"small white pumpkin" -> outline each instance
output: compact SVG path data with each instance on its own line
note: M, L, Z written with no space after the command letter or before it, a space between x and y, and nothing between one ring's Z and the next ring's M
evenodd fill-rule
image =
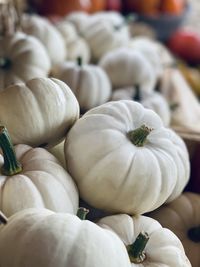
M30 35L32 35L39 39L42 42L46 49L50 58L52 65L53 66L62 62L65 61L65 60L67 56L67 52L63 37L53 24L52 24L46 19L40 16L36 15L24 15L22 18L22 28L24 32Z
M65 266L84 267L131 267L144 266L153 267L159 266L174 267L192 267L186 256L182 245L179 239L169 230L161 227L159 223L152 219L147 217L142 217L132 218L125 214L107 217L99 221L98 225L86 220L81 220L76 216L70 214L54 213L46 209L41 210L30 209L20 212L7 219L2 213L0 217L2 225L0 227L0 263L2 266L17 267L36 267L67 267ZM85 214L79 211L80 217L84 218Z
M140 214L155 209L166 201L171 201L181 194L189 179L190 170L189 157L185 144L181 138L173 131L164 127L160 117L153 111L145 108L138 102L122 100L118 101L109 102L98 107L91 109L78 120L71 129L66 139L65 148L65 153L68 171L75 180L79 189L81 198L94 207L110 212L119 212L131 214Z
M119 12L113 11L103 11L101 12L97 12L90 16L89 19L94 22L100 22L105 21L107 23L113 25L111 26L119 27L126 23L124 17Z
M76 98L70 88L63 82L57 79L41 78L37 78L30 80L25 84L24 83L13 85L0 92L0 120L1 124L6 126L10 134L14 144L28 144L32 146L52 146L62 140L71 126L72 126L79 117L79 106Z
M1 211L9 216L21 210L28 208L47 208L57 212L63 212L76 213L78 206L78 192L75 184L70 176L59 163L53 155L43 148L33 148L27 145L23 145L21 144L13 147L6 129L1 126L0 129L0 146L3 152L3 157L0 153L0 166L1 170L0 177L0 203Z
M94 62L98 62L101 58L104 55L108 52L113 50L114 49L125 46L128 44L129 39L130 39L128 26L124 24L117 26L107 22L107 20L96 19L94 20L89 20L89 21L84 28L82 32L82 36L85 38L89 45L91 50L92 56L92 58Z
M82 30L88 22L88 21L90 17L90 15L85 12L81 11L75 11L71 13L64 18L66 20L70 22L75 26L78 33L81 34Z
M122 100L131 100L140 102L145 108L147 108L151 109L157 113L159 115L163 122L164 126L169 126L170 124L171 117L171 113L169 105L166 99L158 92L147 93L145 92L141 92L139 88L132 87L129 87L120 89L114 91L112 95L111 100L115 101Z
M91 56L90 49L86 41L77 34L75 27L73 24L65 20L63 20L57 24L57 29L59 30L63 37L65 41L65 43L68 53L67 59L70 61L74 61L77 60L78 57L81 57L83 63L89 63Z
M15 34L0 38L0 90L2 90L9 85L21 82L25 82L31 79L38 77L47 77L50 71L51 66L49 58L45 49L41 42L34 37L25 34L20 32L15 33Z
M157 221L151 218L144 216L138 216L132 217L125 214L118 215L108 216L103 218L96 223L100 226L105 229L110 230L117 234L122 241L125 245L127 249L130 259L131 263L130 267L138 267L136 266L145 267L159 267L163 266L170 267L192 267L190 262L185 254L183 246L181 242L175 234L167 228L163 228Z
M110 98L111 92L111 84L107 75L103 69L99 67L94 65L82 64L80 57L77 63L73 62L66 62L59 67L54 76L63 81L71 88L75 95L83 112L89 109L104 103Z
M129 48L120 48L108 53L103 57L99 63L99 65L105 70L109 77L111 81L112 85L114 89L118 88L131 86L136 85L140 86L141 90L149 92L153 91L157 81L157 77L156 73L149 62L141 52L135 50L135 51Z
M125 247L123 243L115 233L111 230L103 229L97 225L87 220L81 220L76 216L70 214L56 213L46 209L30 209L20 212L9 218L7 224L0 226L0 266L13 267L88 267L132 267ZM5 222L4 216L0 221Z

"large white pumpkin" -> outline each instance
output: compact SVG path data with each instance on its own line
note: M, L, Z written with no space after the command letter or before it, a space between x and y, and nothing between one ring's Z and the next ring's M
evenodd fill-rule
M2 152L0 155L0 206L2 212L9 216L21 210L29 208L47 208L57 212L68 212L74 214L76 214L78 206L78 192L75 184L71 177L59 163L55 157L46 150L42 148L33 148L29 146L21 144L13 147L6 129L1 126L0 129L0 145Z
M158 207L166 201L171 201L180 195L189 179L189 159L185 144L181 138L171 130L163 127L163 124L159 116L154 112L145 108L137 102L121 100L110 102L90 110L77 121L68 134L65 145L65 152L68 170L75 180L80 191L80 196L90 205L103 210L111 212L121 212L131 214L141 214L148 211L153 210Z
M36 78L28 81L26 84L22 83L10 86L4 90L0 92L0 120L1 124L6 126L10 134L14 144L28 144L32 146L53 146L63 139L69 129L79 117L79 106L76 98L70 88L64 83L58 79L40 78Z
M141 52L135 50L135 51L129 48L120 48L108 53L103 57L99 63L99 65L105 70L109 77L112 83L114 89L128 86L132 86L136 85L140 86L141 90L147 91L149 92L153 91L157 81L157 77L156 73L149 62Z
M63 81L71 88L75 95L79 103L81 109L84 111L104 103L109 100L111 93L111 84L109 79L107 75L103 69L98 66L89 64L82 64L81 62L77 63L73 62L65 62L64 64L60 65L54 76Z
M24 34L20 32L15 33L15 34L0 38L0 90L1 90L10 85L20 82L25 82L31 79L38 77L47 77L49 73L51 67L49 58L45 49L41 42L34 37Z
M192 267L184 252L183 246L178 238L168 229L162 228L160 224L151 218L143 217L132 218L125 214L107 217L99 221L98 225L86 220L81 220L76 216L68 214L54 213L46 209L40 210L29 209L18 213L8 219L1 215L1 222L5 224L0 227L0 265L12 267L64 267L68 266L73 267L135 267L139 266L144 267L165 267Z
M59 30L63 37L65 41L65 43L68 53L67 58L69 61L73 61L77 60L78 57L81 57L84 64L85 63L89 63L91 56L91 54L89 46L85 40L78 35L75 27L73 24L65 20L63 20L56 25L58 30Z
M22 18L22 28L24 32L30 35L32 35L39 39L42 42L46 49L51 60L51 62L53 66L62 62L65 61L65 60L67 56L67 52L63 37L53 24L52 24L46 19L40 16L36 15L24 15Z
M161 118L164 124L164 126L168 126L170 125L171 117L171 113L169 105L166 99L159 92L155 92L149 93L143 92L138 88L132 87L129 87L120 89L114 91L112 95L111 100L115 101L124 100L131 100L140 102L144 107L154 110Z

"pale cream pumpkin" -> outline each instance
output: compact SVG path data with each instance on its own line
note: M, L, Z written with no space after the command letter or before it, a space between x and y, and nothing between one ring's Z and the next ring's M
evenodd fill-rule
M91 16L87 13L82 11L75 11L71 13L64 18L66 20L70 22L75 26L78 33L81 34L82 30L88 22L88 21L90 17Z
M24 15L22 18L22 28L24 32L30 35L32 35L39 39L43 44L47 51L50 59L53 66L62 62L66 60L67 54L67 50L64 41L63 37L53 24L52 24L46 19L37 15Z
M22 83L11 86L0 92L0 122L7 127L14 144L28 144L32 146L53 146L63 139L69 129L79 117L79 106L76 98L70 88L64 83L58 79L40 78L36 78L31 80L30 80L25 84Z
M186 254L190 260L192 267L199 267L200 265L200 205L200 195L194 193L188 192L184 192L180 197L176 199L172 202L167 205L163 205L158 209L147 215L159 221L163 227L167 227L176 234L181 241L184 247Z
M74 25L71 23L65 20L63 20L56 25L58 30L59 30L63 37L65 41L65 43L68 53L67 59L70 61L76 61L78 57L81 57L83 63L89 63L91 56L90 49L86 41L78 35Z
M117 267L132 267L125 247L123 243L116 234L109 230L104 229L89 221L82 221L76 216L70 214L56 213L48 210L28 209L28 210L20 212L9 218L6 226L0 226L0 265L10 267L70 267Z
M149 93L143 92L138 88L132 87L129 87L120 89L114 91L112 95L111 100L115 101L122 100L131 100L140 102L145 108L148 108L153 110L159 115L162 120L164 124L164 126L169 126L170 124L171 117L171 113L169 105L166 99L159 92L155 92Z
M99 63L99 65L105 70L109 77L111 81L112 85L114 89L123 87L136 85L140 86L141 90L147 91L149 92L153 91L157 81L157 77L156 73L149 62L142 53L138 51L134 51L129 48L120 48L108 53L103 57Z
M91 50L92 58L94 62L98 62L101 58L103 56L108 52L120 47L122 47L128 44L129 39L130 39L128 26L124 24L120 24L119 26L113 25L112 23L108 23L107 20L100 19L94 20L91 19L86 25L82 31L82 36L85 38L89 45Z
M78 60L80 61L76 63L74 62L66 62L60 66L54 74L54 76L63 81L71 88L75 95L79 103L81 109L84 111L104 103L109 100L111 93L111 84L107 75L103 69L97 66L89 64L82 64L81 59Z
M159 223L150 218L141 216L142 217L132 218L125 214L107 217L99 221L97 225L87 220L81 220L76 216L70 214L54 213L46 209L41 210L30 209L19 212L8 219L1 215L1 223L5 225L0 226L0 265L12 267L56 267L67 267L65 266L84 267L132 267L136 266L147 267L155 267L159 266L174 267L191 267L191 264L185 255L183 247L179 239L169 230L161 227ZM79 210L78 214L83 219L85 215Z
M38 77L47 77L49 73L51 66L49 58L45 49L43 45L35 37L29 36L20 32L15 33L15 34L0 38L0 90L1 90L10 85L20 82L25 82L33 78Z
M64 143L65 141L64 140L58 144L57 145L50 148L48 148L48 151L55 156L64 168L66 169L66 162L64 152Z
M81 198L94 207L111 212L121 212L131 214L141 214L148 211L154 210L166 201L171 201L180 195L189 179L190 168L188 154L186 147L182 139L171 130L163 127L163 124L159 116L154 112L145 108L139 103L132 101L121 100L107 103L90 110L79 119L71 129L67 137L65 145L65 151L67 166L69 172L75 180L79 189Z
M27 145L23 145L21 144L13 147L6 129L1 126L0 129L0 146L3 152L0 156L0 166L1 170L0 179L0 203L1 211L9 216L21 210L28 208L47 208L57 212L63 212L76 213L78 206L78 192L75 184L71 177L59 163L55 157L46 150L42 148L33 148Z

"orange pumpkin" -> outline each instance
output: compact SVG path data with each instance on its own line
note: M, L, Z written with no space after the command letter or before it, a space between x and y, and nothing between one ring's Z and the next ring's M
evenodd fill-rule
M161 12L175 15L179 15L183 12L185 5L185 1L183 0L162 0L161 3L161 9L160 7Z
M74 11L82 11L89 12L91 8L91 1L89 0L75 0L71 1L61 0L32 0L31 2L36 10L41 14L44 15L56 15L65 16L65 15Z
M90 13L93 13L101 11L106 9L106 2L108 1L104 0L91 0L91 6Z

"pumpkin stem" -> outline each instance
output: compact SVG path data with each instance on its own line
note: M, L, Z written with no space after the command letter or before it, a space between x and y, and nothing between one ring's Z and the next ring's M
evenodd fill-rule
M189 228L188 235L188 236L190 239L191 240L196 243L200 243L200 224L199 226L191 228L190 230Z
M142 126L132 131L128 132L128 137L133 144L138 147L143 147L147 140L147 137L153 129L151 128L146 127L148 126L143 125Z
M79 56L77 59L77 65L80 67L82 67L83 63L82 57Z
M0 68L4 70L10 69L11 65L11 60L9 58L1 57L0 58Z
M141 95L140 86L139 85L135 85L135 93L133 99L135 101L140 102L142 98Z
M8 220L8 219L0 210L0 224L5 224L3 225L7 224Z
M176 110L178 107L179 109L179 104L176 102L172 103L171 103L169 107L170 107L170 109L172 112Z
M82 220L85 220L87 215L89 212L89 210L83 207L80 207L77 212L77 216Z
M4 126L0 126L0 146L3 152L4 161L4 165L3 165L1 170L3 175L11 176L20 172L21 172L22 168L16 157L16 155L9 135L7 130Z
M142 231L137 237L135 241L132 245L128 245L126 248L129 255L130 261L135 264L144 262L145 258L146 260L146 255L144 251L144 250L149 239L149 235L145 232Z

